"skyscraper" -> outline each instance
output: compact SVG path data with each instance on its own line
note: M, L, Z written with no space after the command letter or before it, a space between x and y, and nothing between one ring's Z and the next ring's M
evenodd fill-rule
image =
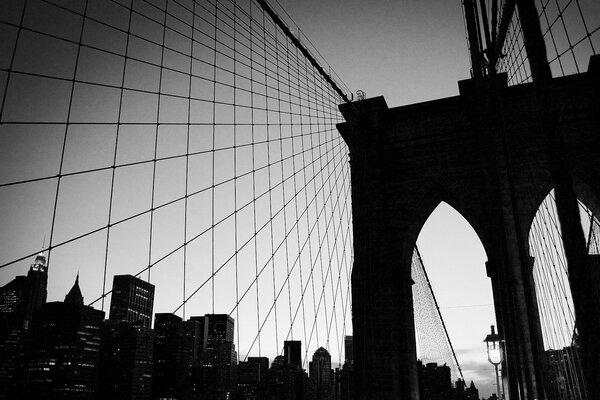
M284 341L284 355L285 363L291 365L296 365L300 369L302 368L301 349L301 341Z
M199 361L200 357L203 355L206 350L208 337L208 318L205 314L205 316L193 316L187 321L185 323L188 327L187 329L194 331L195 344L194 345L194 361Z
M22 328L27 330L36 311L46 302L47 292L48 269L46 256L42 253L36 255L35 262L30 267L27 276L18 276L10 282L0 289L0 313L11 326Z
M27 326L31 321L35 313L46 303L47 295L47 291L48 269L46 256L42 253L41 253L36 256L35 262L31 265L27 275L30 283L30 289L26 313L25 327L27 330Z
M157 313L155 317L154 332L155 332L153 394L154 398L170 398L183 399L190 390L190 368L194 360L195 349L199 332L199 324L196 320L183 322L181 318L171 313Z
M208 324L205 317L192 317L191 319L183 322L183 332L184 340L192 349L192 353L190 362L193 364L199 362L201 356L206 348L206 344Z
M114 277L109 320L104 321L101 328L102 345L100 352L99 386L98 390L100 398L123 399L149 399L152 391L153 354L154 350L154 332L150 329L154 296L154 285L130 275L119 275Z
M435 363L427 363L424 367L421 361L418 361L418 373L419 385L420 399L427 400L442 400L451 398L452 394L451 372L449 367L445 365L439 366Z
M266 398L267 378L269 363L268 357L249 357L248 361L238 363L238 399L243 400L262 400Z
M233 343L234 339L234 319L226 314L207 314L208 322L208 327L207 348L212 348L218 345L226 342Z
M154 357L153 388L153 396L157 398L168 398L170 397L181 398L183 386L178 384L182 381L185 366L181 364L181 340L180 336L182 328L182 319L175 314L165 313L157 313L155 317L154 330L155 334Z
M267 398L281 400L301 400L305 399L307 394L306 389L306 375L303 370L299 369L296 364L290 364L286 363L285 356L281 355L275 358L268 372Z
M46 301L47 291L47 281L48 269L46 256L40 252L36 257L28 272L27 276L18 276L0 289L0 399L11 398L15 396L15 392L23 370L24 354L24 346L27 333L35 315Z
M349 365L353 365L354 358L353 355L354 354L353 349L353 336L345 336L344 340L345 352L345 363Z
M151 329L133 325L129 322L106 320L102 323L100 332L101 338L101 343L99 363L98 398L131 400L129 399L149 399L152 391L152 380L154 337L154 333Z
M207 332L206 348L201 358L201 365L196 369L194 380L191 385L199 390L204 397L213 398L228 398L234 395L236 390L237 356L234 343L234 322L233 318L226 314L205 314L204 323L208 325Z
M309 376L312 384L315 389L316 400L328 400L332 399L332 382L331 357L327 350L321 347L316 350L309 365Z
M146 328L150 328L152 320L152 316L155 286L149 283L131 275L116 275L113 280L113 284L109 320L130 322Z
M25 398L62 398L95 399L96 394L97 368L100 340L99 328L105 312L84 305L77 277L75 283L63 302L54 302L43 304L41 311L31 325L31 338L22 385Z

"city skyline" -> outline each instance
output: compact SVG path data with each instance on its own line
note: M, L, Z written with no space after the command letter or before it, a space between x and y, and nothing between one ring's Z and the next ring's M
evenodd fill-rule
M46 286L48 270L45 257L40 254L31 266L27 277L16 276L10 284L0 288L1 324L10 334L0 339L0 350L4 358L0 379L0 399L10 395L16 398L76 392L82 398L119 398L124 395L139 398L161 397L192 398L205 395L216 399L225 398L291 400L349 400L352 395L353 353L351 336L343 337L347 354L343 365L334 366L328 351L321 346L314 352L310 362L307 353L302 361L302 341L284 341L282 354L275 356L269 366L269 357L250 357L242 361L237 356L234 343L235 320L226 314L206 314L202 317L191 317L186 321L172 313L153 313L154 285L129 275L115 275L109 317L104 319L106 313L85 305L78 274L63 301L46 302ZM452 381L449 367L428 362L425 375L419 378L422 393L434 396L451 395L458 400L472 399L462 380ZM14 293L14 282L20 282L26 279L25 290ZM151 329L148 316L154 314L154 325ZM23 336L15 341L11 338L19 331ZM20 313L8 310L16 305ZM19 307L32 303L32 309ZM471 390L476 390L471 380ZM418 360L418 368L424 365Z
M113 276L111 293L117 293L111 297L111 302L107 306L106 319L136 321L143 327L154 329L156 315L170 315L177 316L177 314L161 310L154 310L153 300L156 290L154 285L147 282L141 278L127 274ZM97 311L103 311L90 304L80 286L80 280L84 277L78 271L72 281L68 282L69 292L62 294L45 289L47 298L45 303L58 302L76 296L81 303ZM285 356L286 363L297 364L299 359L301 360L300 367L308 370L308 349L302 352L299 347L288 347L286 343L302 343L302 340L284 340L279 351L270 355L271 359L280 356ZM46 281L52 272L51 266L47 263L45 254L41 252L35 258L34 263L30 264L29 271L36 271L42 268L49 275L45 277ZM352 353L348 356L348 351L352 352L352 335L345 335L342 341L344 350L342 363L332 359L332 365L340 367L348 360L354 359ZM230 320L228 324L226 340L234 342L233 338L238 333L233 327L234 319L229 315L218 312L214 315L225 316ZM204 317L207 313L202 312L188 316L188 321L197 320ZM238 361L245 361L249 358L263 355L246 354L238 356ZM12 278L8 283L27 277L22 274ZM135 299L135 304L131 302Z

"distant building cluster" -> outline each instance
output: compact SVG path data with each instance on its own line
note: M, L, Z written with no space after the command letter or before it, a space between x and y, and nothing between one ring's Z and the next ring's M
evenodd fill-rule
M444 365L440 366L436 363L428 363L424 365L421 361L417 361L420 400L479 400L479 392L473 382L467 387L464 380L458 379L453 386L452 384L450 367Z
M155 313L153 329L151 329L155 286L131 275L114 275L109 317L105 319L105 312L84 305L78 277L63 302L46 302L48 271L47 258L40 253L25 276L18 276L0 289L0 399L140 399L289 400L335 400L350 399L352 394L352 336L345 337L347 359L343 368L332 369L330 353L322 347L317 350L308 364L308 371L303 370L301 341L284 341L284 355L276 356L270 366L268 357L250 357L239 363L234 343L234 319L225 314L210 314L192 317L186 321L172 313Z
M0 289L0 399L165 399L176 400L349 400L353 398L353 379L354 357L352 336L346 336L344 342L346 359L343 366L333 369L329 352L321 347L314 352L307 371L303 367L301 341L284 341L283 354L276 357L270 365L268 357L250 357L239 363L234 342L234 319L226 314L209 314L191 317L186 321L172 313L156 313L151 329L155 286L132 275L114 275L109 317L105 319L105 312L84 305L78 276L63 302L46 302L48 273L47 258L40 253L25 276L18 276ZM452 386L449 367L430 363L423 365L419 360L418 365L420 400L478 400L478 392L473 383L468 388L461 379Z

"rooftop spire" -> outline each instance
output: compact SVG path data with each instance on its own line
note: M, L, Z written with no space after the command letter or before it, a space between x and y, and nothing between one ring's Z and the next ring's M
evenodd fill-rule
M67 303L71 303L83 305L83 298L79 285L79 273L78 273L74 284L66 296L64 302Z

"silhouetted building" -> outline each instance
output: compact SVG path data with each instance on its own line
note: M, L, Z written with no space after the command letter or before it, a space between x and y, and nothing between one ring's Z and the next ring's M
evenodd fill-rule
M191 358L190 362L193 364L200 361L200 357L205 350L208 324L200 320L191 319L182 323L183 334L185 338L186 343L188 343L192 350Z
M113 281L109 319L111 320L132 322L138 325L150 329L152 316L155 286L141 279L130 275L115 275Z
M153 358L154 356L153 387L153 398L161 399L166 398L181 399L183 395L184 384L182 384L185 379L186 374L191 352L189 348L184 348L183 324L181 318L174 314L168 313L157 313L155 316L154 328L155 340Z
M289 365L297 365L300 369L302 368L301 347L301 341L284 341L284 355L285 363Z
M237 385L238 389L238 400L266 400L268 378L269 360L265 357L249 357L246 362L240 362L238 365L238 381Z
M230 342L224 342L214 347L210 350L213 355L213 365L215 369L215 378L217 391L220 393L219 398L224 399L228 399L232 397L236 391L237 375L237 355L234 343Z
M17 325L22 328L25 318L29 294L30 288L30 279L26 276L17 276L0 289L0 313L6 320L6 322L16 326Z
M198 337L200 333L200 321L184 321L179 317L170 313L156 313L155 317L154 330L155 335L154 356L153 391L153 399L183 399L191 393L190 385L191 367L198 362Z
M195 355L194 360L197 361L203 355L206 350L208 337L208 328L209 324L207 315L203 316L193 316L185 323L189 325L189 329L193 329L195 333L194 335L195 339L194 347L195 351Z
M154 295L154 285L130 275L118 275L114 277L109 320L104 321L101 327L102 344L100 353L98 393L100 398L141 400L150 398L152 390L153 356L154 348L154 333L150 328Z
M129 322L110 320L104 320L101 326L101 345L99 367L98 396L102 399L140 399L150 399L152 388L154 333L151 329L135 325Z
M18 276L0 289L0 399L16 398L18 391L18 385L21 377L24 360L24 350L26 335L27 332L23 326L25 319L25 313L29 289L29 279L25 276Z
M47 291L47 279L48 269L46 256L40 252L36 257L28 272L27 276L18 276L0 289L0 399L13 398L17 395L18 385L22 375L24 359L24 347L28 329L36 313L46 301Z
M205 353L208 334L208 318L205 316L196 316L191 318L183 323L186 340L191 340L192 344L192 357L186 379L188 386L185 393L186 399L200 399L205 397L204 393L208 390L205 386L215 380L212 376L213 370L209 365L205 367L202 363Z
M52 302L43 305L41 311L33 321L29 345L26 352L28 361L25 368L22 385L25 398L64 399L94 399L96 395L97 365L100 347L100 326L104 316L104 312L84 305L78 282L78 275L64 302Z
M30 267L27 276L18 276L10 282L0 289L0 313L7 317L9 324L13 326L21 325L20 327L27 329L36 311L39 310L46 301L47 291L48 267L46 263L46 256L41 253L36 256L35 262Z
M344 340L345 354L345 364L347 364L352 365L354 360L353 341L353 336L345 336Z
M226 314L206 314L205 316L208 320L208 327L207 348L211 348L223 343L228 342L233 343L234 339L234 319Z
M267 399L272 400L301 400L305 398L307 386L307 381L306 374L295 364L288 364L285 360L285 356L281 355L275 358L268 373Z
M234 397L237 390L237 355L234 343L234 319L226 314L206 314L204 319L192 316L191 320L199 323L198 329L202 331L201 335L206 334L206 349L201 353L199 363L193 365L190 372L191 376L190 388L193 395L203 399L228 399ZM203 345L204 337L198 337L199 347ZM206 330L202 329L207 326Z
M339 376L340 398L342 400L350 400L354 398L354 384L353 367L353 363L346 362L340 371Z
M479 392L477 388L475 386L473 381L471 381L470 385L465 391L467 395L466 399L467 398L469 400L478 400L479 398Z
M455 383L453 390L452 389L453 394L452 399L455 400L478 400L480 399L478 390L472 380L469 387L467 387L465 381L459 378Z
M439 366L435 363L427 363L424 367L421 361L418 361L418 374L420 398L422 400L443 400L450 399L452 395L451 371L447 365Z
M328 400L332 399L333 391L332 385L333 383L331 365L331 357L327 350L320 346L313 355L312 360L309 364L309 376L311 383L315 390L315 400Z

